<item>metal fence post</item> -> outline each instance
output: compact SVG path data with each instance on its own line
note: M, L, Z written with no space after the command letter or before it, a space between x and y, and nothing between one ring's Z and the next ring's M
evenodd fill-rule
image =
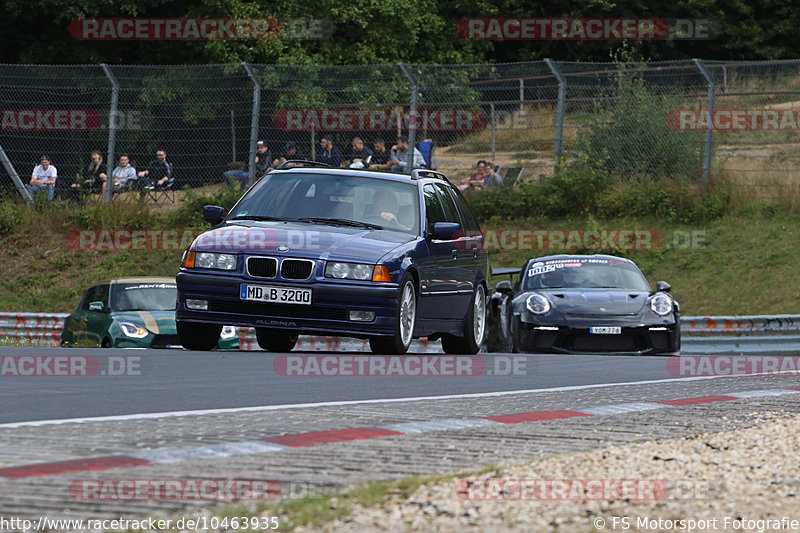
M707 81L708 85L707 110L708 111L705 135L703 165L703 182L707 184L710 174L713 145L713 115L715 107L715 83L711 75L702 60L695 58L693 61Z
M108 65L104 63L100 65L112 85L112 92L109 116L108 148L107 173L104 202L111 203L112 199L113 185L112 173L114 166L114 156L116 139L117 119L119 96L119 84L113 73Z
M556 65L550 58L543 59L550 70L556 78L558 82L558 97L557 106L556 127L554 155L556 162L553 170L558 171L558 164L562 155L562 146L566 92L566 79Z
M493 102L490 105L491 134L491 159L493 163L495 161L496 145L496 133L495 110L495 106Z
M418 86L417 81L408 68L406 64L402 62L398 64L408 79L412 86L409 116L409 127L408 141L409 145L407 157L406 172L410 174L413 169L415 147L417 123L417 114Z
M254 85L253 90L253 97L251 123L250 141L249 146L248 187L254 183L256 170L255 163L255 159L257 148L260 112L261 85L255 73L250 65L246 62L241 63Z
M30 204L33 200L30 194L14 168L4 149L0 146L0 160L8 173L25 201Z

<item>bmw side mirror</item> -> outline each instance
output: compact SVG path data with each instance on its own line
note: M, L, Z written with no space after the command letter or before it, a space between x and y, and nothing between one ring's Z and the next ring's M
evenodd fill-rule
M512 294L513 291L511 283L509 280L503 280L498 282L495 288L496 291L505 294Z
M213 225L219 224L223 219L225 212L224 208L219 206L206 205L203 209L203 219Z
M656 285L657 291L668 293L671 291L671 285L665 281L658 281Z
M448 222L435 222L433 228L433 239L440 240L453 240L454 236L460 229L460 224Z
M99 312L105 312L105 307L102 301L92 301L89 305L89 310Z

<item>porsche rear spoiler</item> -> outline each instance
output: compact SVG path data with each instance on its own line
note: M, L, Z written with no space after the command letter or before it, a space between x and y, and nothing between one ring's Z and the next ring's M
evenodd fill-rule
M490 267L490 272L491 276L496 276L509 275L509 277L514 276L512 275L517 274L520 272L520 268L513 267L509 267L501 268Z

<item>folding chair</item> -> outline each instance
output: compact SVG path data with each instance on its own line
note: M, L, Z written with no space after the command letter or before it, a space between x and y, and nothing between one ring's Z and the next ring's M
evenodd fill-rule
M423 158L425 162L425 168L432 170L436 170L437 167L433 165L434 144L432 139L425 139L419 143L419 149L422 154Z
M503 180L505 186L512 187L521 181L521 178L525 168L519 167L511 167L506 170Z
M175 181L174 176L170 176L167 182L161 186L148 186L142 187L142 201L145 203L151 200L155 205L163 204L167 202L175 204Z

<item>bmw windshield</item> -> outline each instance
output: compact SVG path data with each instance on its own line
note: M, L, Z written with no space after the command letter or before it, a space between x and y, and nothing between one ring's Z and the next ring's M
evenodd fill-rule
M413 184L384 179L354 176L301 172L272 173L258 182L240 201L226 219L229 223L238 220L270 220L299 221L311 224L322 224L392 230L415 234L419 234L419 214L417 188Z
M530 290L572 288L594 288L615 289L642 292L651 292L650 285L636 266L631 263L614 259L582 258L569 258L536 262L532 261L528 264L525 274L524 290Z

